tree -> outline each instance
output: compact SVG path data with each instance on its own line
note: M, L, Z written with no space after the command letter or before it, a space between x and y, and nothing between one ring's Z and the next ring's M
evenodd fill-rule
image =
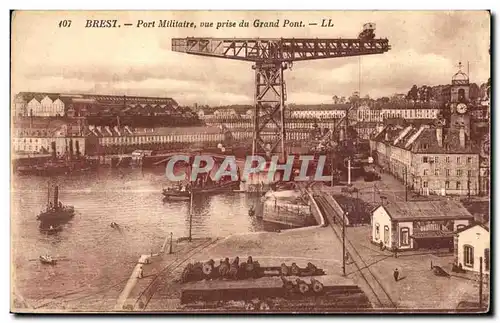
M475 101L479 98L481 97L480 94L480 90L479 86L475 83L471 83L469 89L469 97L471 101Z
M411 89L409 90L407 95L407 99L412 100L415 102L418 98L418 89L417 85L413 85Z

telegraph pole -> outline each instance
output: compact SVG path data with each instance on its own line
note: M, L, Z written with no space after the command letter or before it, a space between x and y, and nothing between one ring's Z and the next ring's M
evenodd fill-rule
M480 257L480 269L479 286L479 306L480 310L482 308L483 290L483 257Z
M193 199L193 192L191 188L190 193L190 199L189 216L189 242L193 241L192 240L192 217Z
M335 186L334 185L334 164L333 162L334 158L334 154L333 149L332 147L331 154L331 162L330 160L331 166L331 187Z
M345 240L345 231L346 227L345 226L345 222L346 212L343 212L342 232L342 234L343 256L342 254L343 263L342 267L343 275L344 277L346 274L346 263Z

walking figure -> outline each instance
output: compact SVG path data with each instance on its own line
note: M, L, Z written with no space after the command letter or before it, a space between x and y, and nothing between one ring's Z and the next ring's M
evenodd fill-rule
M393 275L396 282L398 281L399 276L399 272L397 268L394 270L394 271Z

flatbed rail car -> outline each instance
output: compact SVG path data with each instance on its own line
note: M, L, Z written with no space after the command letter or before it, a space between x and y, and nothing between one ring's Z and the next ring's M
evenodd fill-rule
M211 312L224 311L246 312L255 311L289 312L298 310L311 312L318 311L362 310L372 307L365 293L349 279L339 276L326 275L328 276L302 277L293 276L283 277L266 277L238 281L222 280L192 282L184 284L181 291L181 306L186 309ZM320 284L321 288L316 288L315 282Z

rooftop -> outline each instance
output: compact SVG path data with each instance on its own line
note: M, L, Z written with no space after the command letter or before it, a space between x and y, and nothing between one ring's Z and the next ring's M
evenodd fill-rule
M451 200L447 201L421 201L399 202L392 202L382 206L392 219L400 221L427 220L441 220L464 219L473 219L473 216L458 202Z

